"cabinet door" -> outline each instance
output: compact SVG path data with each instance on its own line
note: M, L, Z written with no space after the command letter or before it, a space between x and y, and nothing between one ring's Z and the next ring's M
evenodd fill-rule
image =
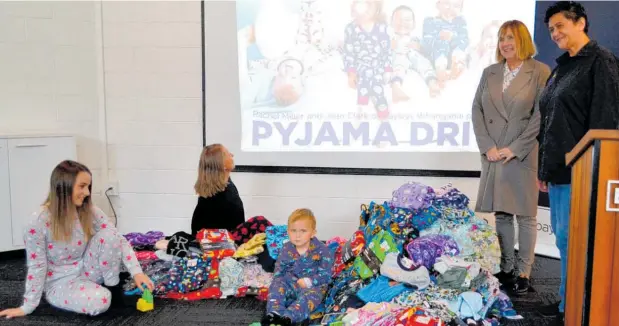
M49 138L21 138L9 139L8 143L9 151L9 169L11 184L10 192L11 196L12 231L13 246L19 248L23 248L23 235L24 227L34 218L47 197L50 187L50 175L57 164L66 159L76 160L76 147L73 138L66 137L51 137Z
M13 249L12 232L11 226L12 224L11 215L10 188L7 139L0 139L0 224L0 251L8 251Z

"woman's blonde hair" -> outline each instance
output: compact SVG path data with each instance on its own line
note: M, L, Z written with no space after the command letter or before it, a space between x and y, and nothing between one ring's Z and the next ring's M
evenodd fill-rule
M532 58L536 53L536 49L529 31L525 24L517 20L510 20L503 23L499 29L498 36L499 39L497 43L496 56L496 62L501 62L506 59L501 55L499 45L501 36L504 36L510 29L514 35L516 46L516 53L519 60L526 60Z
M314 214L310 209L304 208L300 208L292 212L288 219L288 225L289 225L296 222L301 220L305 220L309 221L311 226L312 230L316 230L316 219Z
M77 162L66 160L57 165L52 172L50 180L50 188L47 199L44 204L50 212L50 227L53 241L69 242L73 233L73 228L75 224L75 213L77 213L86 241L89 241L93 234L93 206L91 202L91 196L84 198L83 204L77 208L73 202L73 191L77 177L80 172L88 173L92 179L92 174L86 166ZM92 183L89 187L90 192L92 188Z
M224 163L224 146L220 144L211 144L204 148L201 154L198 170L198 177L194 187L195 191L199 196L207 198L225 190L228 182L228 178L226 174Z

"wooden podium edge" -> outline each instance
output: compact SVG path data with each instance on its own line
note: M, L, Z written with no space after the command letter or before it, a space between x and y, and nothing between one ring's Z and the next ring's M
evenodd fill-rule
M584 273L585 277L583 305L581 313L581 325L587 325L591 317L591 305L593 286L593 278L595 242L596 224L596 218L598 211L598 199L599 191L604 191L599 188L599 181L601 165L601 145L603 141L619 141L619 130L590 130L565 157L567 166L572 167L592 146L591 171L590 181L591 183L591 188L588 200L589 201L588 218L588 236L585 269ZM566 307L568 307L568 303L566 299Z
M601 152L601 139L614 139L616 138L595 137L595 133L587 133L592 137L583 146L583 151L574 159L577 160L579 156L583 154L590 145L593 144L592 170L591 173L591 190L589 200L588 233L585 274L585 280L583 306L583 312L581 325L589 325L589 321L591 317L591 306L593 287L594 255L595 249L595 237L597 224L598 202L599 190L599 183ZM602 133L606 133L605 129ZM619 136L619 131L616 135ZM619 140L619 137L615 139Z
M572 166L578 159L588 148L595 140L615 140L619 141L619 130L605 130L593 129L586 133L585 135L578 143L570 152L566 154L566 166Z

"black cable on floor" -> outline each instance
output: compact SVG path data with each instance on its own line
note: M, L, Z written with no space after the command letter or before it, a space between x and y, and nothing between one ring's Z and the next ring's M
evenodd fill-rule
M118 217L115 210L110 198L108 195L108 192L114 188L109 187L105 192L104 191L106 197L108 200L110 206L113 212L115 221L115 227L117 227L118 221Z

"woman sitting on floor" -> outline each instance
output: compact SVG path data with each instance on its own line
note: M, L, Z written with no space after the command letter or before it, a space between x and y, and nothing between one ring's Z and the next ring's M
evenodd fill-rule
M238 191L235 185L230 178L230 174L234 167L233 155L222 144L212 144L203 149L200 159L198 171L198 177L194 189L199 196L197 205L194 211L191 224L192 234L194 236L202 229L225 229L232 232L239 225L245 221L245 216L244 207Z
M63 161L52 171L49 194L40 214L24 230L24 236L27 264L27 274L23 304L20 308L7 309L0 312L0 317L12 318L27 315L34 311L39 304L43 291L47 300L52 306L65 310L94 316L107 311L110 306L112 298L123 294L119 282L120 266L122 262L142 290L144 284L152 291L153 283L143 272L132 248L123 236L118 234L116 229L103 212L92 204L90 195L92 175L87 167L74 161Z

